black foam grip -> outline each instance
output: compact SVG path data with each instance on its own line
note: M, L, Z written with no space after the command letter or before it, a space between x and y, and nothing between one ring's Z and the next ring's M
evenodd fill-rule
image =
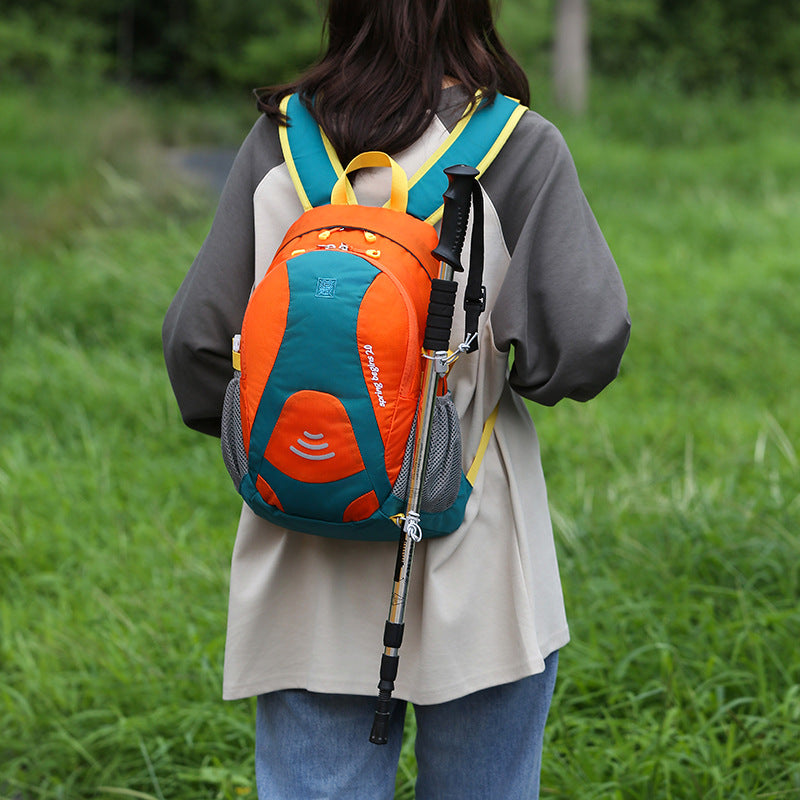
M457 287L457 282L433 279L423 347L428 350L438 351L448 349L452 325Z
M383 654L381 659L379 688L384 688L392 690L394 685L393 683L397 676L399 661L399 657Z

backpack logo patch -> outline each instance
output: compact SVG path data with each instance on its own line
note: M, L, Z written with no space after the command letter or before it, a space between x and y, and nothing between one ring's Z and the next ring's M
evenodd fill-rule
M318 278L316 291L315 293L315 297L320 298L333 298L335 295L337 280L334 278Z

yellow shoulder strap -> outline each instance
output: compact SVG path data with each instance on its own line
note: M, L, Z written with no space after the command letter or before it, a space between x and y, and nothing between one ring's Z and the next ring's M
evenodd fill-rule
M466 475L469 484L473 486L487 449L496 421L499 409L499 403L497 404L485 422L476 455Z

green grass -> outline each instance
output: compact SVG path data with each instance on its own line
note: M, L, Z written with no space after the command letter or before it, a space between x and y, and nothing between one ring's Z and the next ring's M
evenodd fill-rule
M766 102L740 107L725 97L704 102L597 86L594 113L586 123L563 118L545 106L569 141L586 191L626 279L634 333L619 379L591 404L531 409L540 432L573 640L563 654L544 760L542 798L717 800L800 797L800 572L798 439L800 435L800 311L795 267L800 241L799 109ZM235 140L247 126L205 106L181 104L156 114L150 101L109 90L90 97L5 87L0 96L0 517L0 798L252 798L252 703L219 700L230 550L238 507L214 441L182 428L160 358L162 315L207 230L214 198L174 180L159 144ZM398 798L413 798L413 754L407 742L398 779Z
M800 796L800 677L798 591L800 480L797 456L800 316L795 265L800 239L800 156L792 133L799 120L797 110L768 103L739 109L726 102L674 101L664 110L658 101L635 95L599 97L597 116L585 125L563 121L585 188L625 278L633 321L633 337L618 381L593 403L532 410L539 426L574 642L564 651L543 776L543 796L563 798L757 798Z

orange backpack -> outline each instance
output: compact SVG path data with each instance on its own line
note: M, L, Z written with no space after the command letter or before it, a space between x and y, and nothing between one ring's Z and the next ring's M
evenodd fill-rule
M396 540L400 534L396 521L404 508L422 370L420 359L432 286L439 271L436 230L429 220L437 211L408 213L413 190L402 168L384 153L359 155L344 169L330 161L335 177L328 204L313 206L305 187L300 197L307 209L291 226L264 276L251 295L240 334L234 337L234 376L229 385L223 410L222 445L226 466L240 494L255 513L284 528L333 537L368 540ZM463 471L458 415L447 391L436 399L431 447L425 477L421 519L426 537L448 534L460 525L471 486ZM303 115L300 102L285 108L292 125L281 131L287 162L298 186L304 169L318 186L322 170L309 170L308 133L323 136ZM361 167L391 166L392 194L385 207L358 206L348 175ZM518 105L510 100L503 108L505 137L511 117L519 118ZM498 135L484 141L482 153L499 142ZM292 146L291 137L302 137L303 147ZM484 440L490 436L493 419L485 427ZM294 155L302 149L305 161L299 164Z

